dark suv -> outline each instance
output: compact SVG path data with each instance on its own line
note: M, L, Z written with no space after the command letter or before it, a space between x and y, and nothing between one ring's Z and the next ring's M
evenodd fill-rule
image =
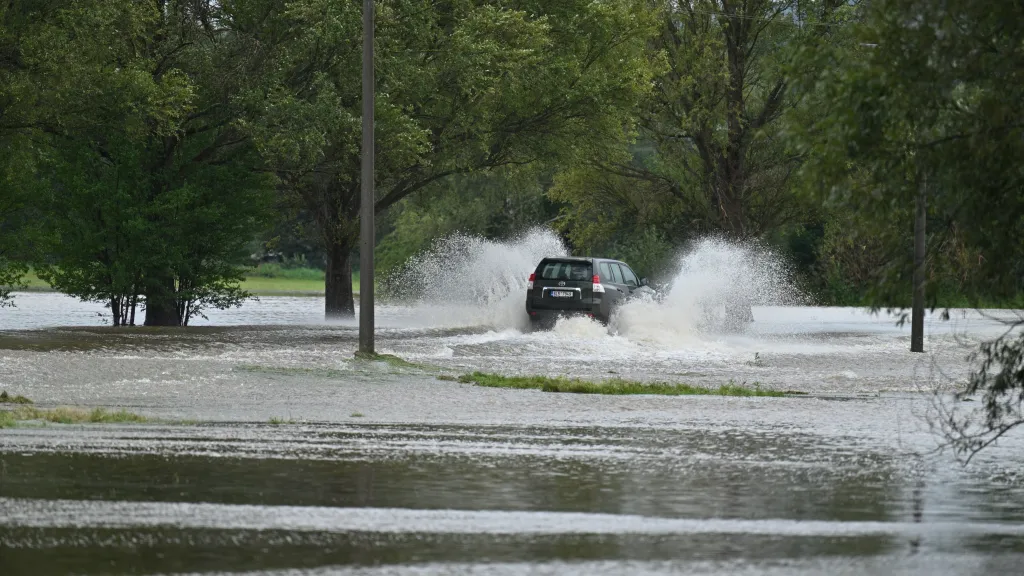
M641 279L623 262L600 258L557 257L543 259L529 279L525 309L534 325L551 325L559 316L574 315L585 315L607 323L615 308L624 301L636 289L647 284L646 279Z

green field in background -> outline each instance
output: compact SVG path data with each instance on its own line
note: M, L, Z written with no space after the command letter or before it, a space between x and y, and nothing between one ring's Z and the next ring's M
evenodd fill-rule
M312 295L322 295L324 291L323 271L314 270L304 270L295 274L295 270L286 271L287 277L269 277L264 275L256 276L257 275L247 276L241 285L242 288L258 296L307 294ZM23 279L29 291L51 291L50 285L31 272ZM358 294L359 286L359 276L356 272L353 276L353 292Z

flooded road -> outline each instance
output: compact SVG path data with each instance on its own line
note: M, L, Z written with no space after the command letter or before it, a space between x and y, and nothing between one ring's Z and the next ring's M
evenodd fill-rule
M378 349L413 362L412 366L354 360L356 324L322 324L320 299L270 298L214 314L187 330L104 328L92 308L54 294L24 294L14 312L0 310L0 389L30 397L41 406L121 407L158 419L143 425L25 425L0 431L0 574L171 574L192 573L396 575L468 574L1019 574L1024 557L1024 437L1011 435L964 467L936 448L940 440L928 427L936 391L958 384L967 373L966 356L977 341L1000 333L999 314L956 313L950 322L929 318L926 356L909 354L909 330L861 310L802 307L754 307L755 323L740 335L640 329L636 323L605 328L587 321L562 322L553 332L533 333L473 309L385 306L378 313ZM665 380L717 386L730 380L809 395L783 398L600 396L482 388L435 378L473 371Z

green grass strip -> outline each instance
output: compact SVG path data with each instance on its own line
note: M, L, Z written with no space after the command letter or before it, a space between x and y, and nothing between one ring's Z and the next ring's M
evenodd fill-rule
M504 376L477 372L459 377L458 381L486 387L521 389L534 389L551 392L588 394L625 395L651 394L656 395L712 395L746 397L781 397L790 395L786 392L764 389L757 385L750 387L730 383L714 388L672 383L631 381L618 378L594 382L563 377L525 376Z
M13 396L9 395L7 391L2 391L0 394L0 403L19 404L32 404L32 401L26 397L19 395Z
M241 288L257 296L292 295L322 295L325 289L323 271L312 269L284 269L261 266L255 270L247 272L240 284ZM22 278L22 285L17 287L20 290L47 292L53 291L52 286L31 271ZM353 274L352 284L354 293L358 294L360 285L358 274Z
M89 410L61 407L50 409L40 409L29 406L20 406L12 410L0 412L0 428L14 426L17 422L26 421L40 421L64 424L97 423L141 423L149 421L146 417L123 410L109 411L99 408Z

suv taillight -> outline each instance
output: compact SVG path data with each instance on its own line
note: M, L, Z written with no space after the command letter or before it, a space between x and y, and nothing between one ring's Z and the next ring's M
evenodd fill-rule
M593 287L593 293L604 293L605 291L604 286L600 283L600 279L599 275L594 275L592 279Z
M532 290L534 287L534 282L536 277L536 273L531 273L528 280L528 284L527 286L528 290Z

